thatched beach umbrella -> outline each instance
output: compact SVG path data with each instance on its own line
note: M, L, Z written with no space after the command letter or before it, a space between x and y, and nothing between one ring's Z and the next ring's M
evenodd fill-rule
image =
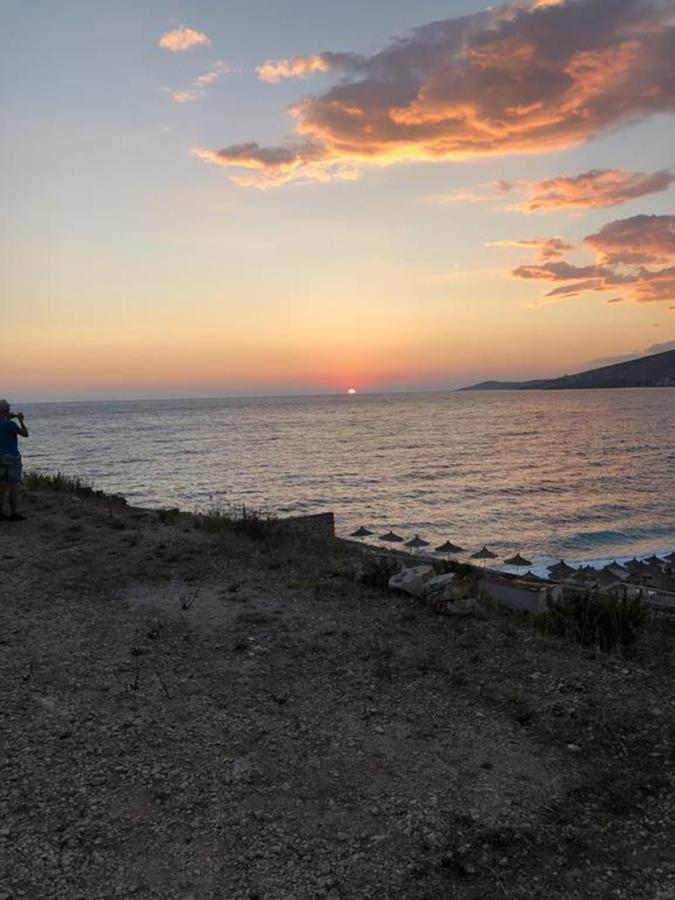
M485 545L481 550L471 555L471 559L482 560L483 563L484 568L486 564L486 560L491 559L497 558L496 554L492 553Z
M628 570L623 566L615 560L615 561L604 567L603 571L609 573L617 578L622 580L628 577Z
M552 565L547 568L549 575L553 578L564 580L575 574L576 570L570 566L561 558L560 562Z
M405 546L413 549L417 549L422 547L429 546L429 542L428 542L421 538L416 534L414 538L406 542L405 541Z
M436 548L436 552L441 553L452 555L464 552L460 546L456 545L449 541L446 541L445 543Z
M660 568L663 566L664 562L661 558L653 554L644 561L650 565Z
M383 541L395 543L393 542L402 542L404 539L390 530L387 534L381 535L379 539Z
M524 575L520 576L520 580L525 581L536 583L547 583L547 580L535 574L528 570Z
M351 537L357 537L357 538L369 536L374 533L363 526L361 526L355 531L351 533Z
M533 563L522 556L519 553L514 556L510 558L504 560L504 564L515 567L518 571L522 568L528 568Z

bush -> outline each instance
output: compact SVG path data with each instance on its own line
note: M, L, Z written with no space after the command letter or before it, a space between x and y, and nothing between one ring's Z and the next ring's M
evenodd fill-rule
M355 580L362 584L379 589L386 589L391 576L398 573L402 566L401 561L393 556L379 554L365 556L356 563Z
M259 540L264 538L277 529L277 520L272 514L257 510L250 510L244 507L225 509L215 507L195 517L195 524L207 532L232 531Z
M584 646L598 647L604 653L621 652L629 656L634 650L645 623L645 611L639 598L619 597L598 591L566 589L560 600L552 603L547 612L537 617L536 624L546 633L572 640Z

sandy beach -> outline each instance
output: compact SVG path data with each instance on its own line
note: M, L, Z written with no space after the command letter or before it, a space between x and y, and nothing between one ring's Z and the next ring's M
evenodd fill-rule
M38 486L24 492L26 522L0 523L2 724L0 795L0 898L251 900L498 898L614 898L662 900L675 896L675 625L667 619L650 620L634 660L601 654L538 633L524 617L482 605L472 617L441 617L414 601L354 582L355 549L264 532L249 533L191 515L130 508L118 499Z

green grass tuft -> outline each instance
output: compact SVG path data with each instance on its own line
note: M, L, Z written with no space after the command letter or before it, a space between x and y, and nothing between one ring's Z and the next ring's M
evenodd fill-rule
M46 489L68 493L91 496L97 494L99 495L103 493L96 490L88 483L77 477L67 476L59 472L53 474L49 474L36 471L29 471L24 476L24 485L29 489Z
M584 646L598 647L604 653L621 653L630 657L634 652L646 620L646 614L639 598L619 597L598 591L566 589L559 601L553 602L547 612L535 617L535 624L546 633L572 640Z

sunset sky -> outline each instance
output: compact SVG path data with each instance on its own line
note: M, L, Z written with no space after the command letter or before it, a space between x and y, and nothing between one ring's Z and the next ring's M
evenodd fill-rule
M554 376L675 341L675 0L521 0L491 7L476 0L246 0L21 2L3 4L6 38L0 65L0 188L2 202L0 394L20 399L229 395L446 388L486 378Z

